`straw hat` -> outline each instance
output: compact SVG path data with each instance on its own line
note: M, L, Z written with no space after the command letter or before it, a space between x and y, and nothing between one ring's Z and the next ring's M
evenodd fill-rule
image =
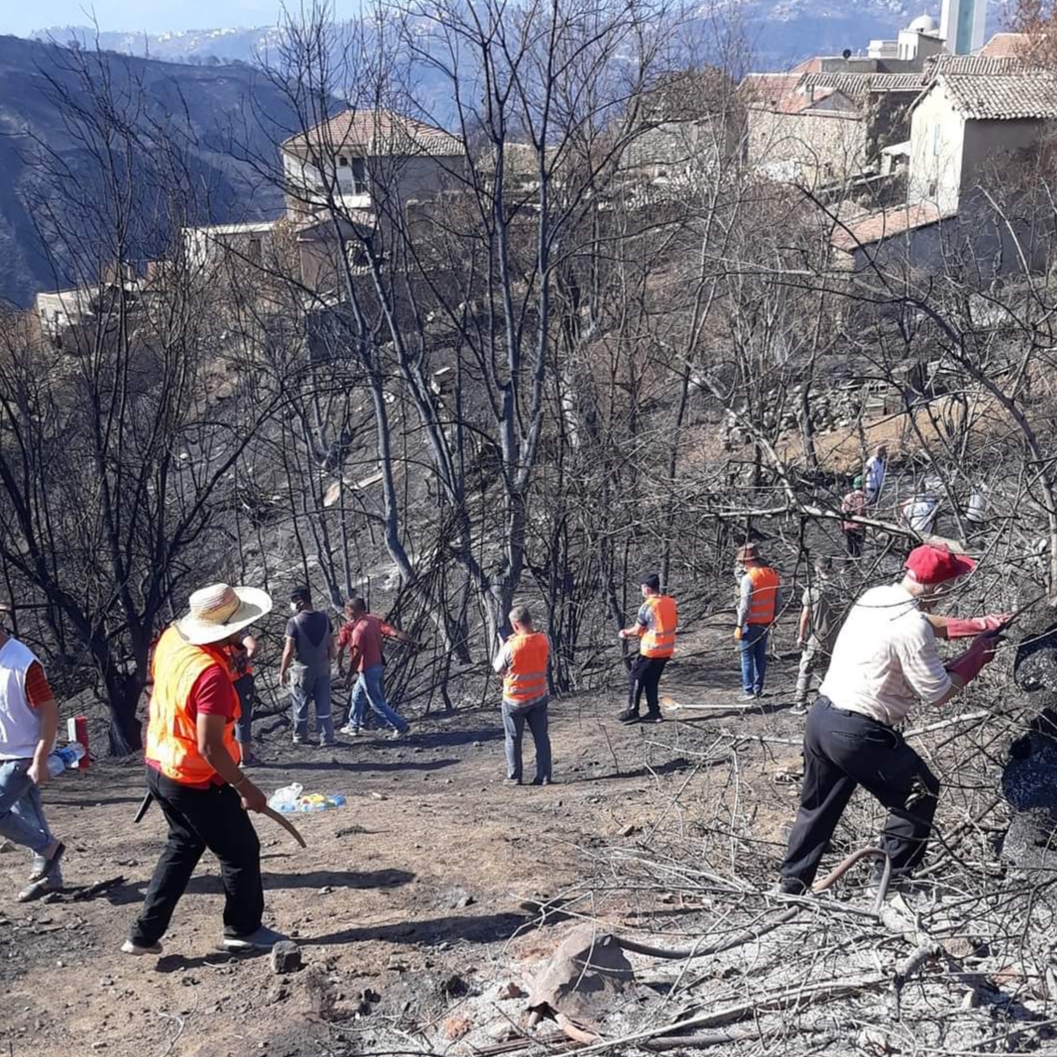
M270 612L272 605L271 597L263 590L245 586L234 587L221 583L207 586L194 592L189 599L190 612L175 623L180 633L193 645L205 645L220 641L236 633Z

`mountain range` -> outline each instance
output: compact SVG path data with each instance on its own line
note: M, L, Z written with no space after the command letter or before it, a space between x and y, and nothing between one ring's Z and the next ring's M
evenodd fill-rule
M751 65L757 69L784 69L811 55L864 50L870 38L894 38L897 31L923 12L939 18L939 0L917 3L906 0L710 0L707 11L701 10L702 17L733 15L741 21L750 47ZM39 39L102 48L136 56L183 63L268 62L283 41L282 29L278 26L205 29L151 35L133 32L100 32L85 26L64 26L40 30L34 36ZM989 32L1003 27L1016 0L990 0L988 16Z
M58 288L74 280L71 254L59 242L76 244L83 221L70 197L85 199L86 183L98 172L88 145L72 135L62 109L55 102L58 93L83 90L68 49L8 36L0 36L0 299L25 307L37 290ZM277 144L297 126L282 90L251 66L203 67L124 56L97 56L111 82L115 97L131 100L138 106L137 127L147 142L160 126L169 128L180 140L189 183L201 190L200 214L187 219L202 223L223 223L279 215L283 197L261 165L278 164ZM66 195L61 185L45 174L40 158L49 157L47 168L58 167L78 178L78 195ZM55 241L45 233L41 217L53 219L64 235ZM168 233L159 230L157 242L161 247Z

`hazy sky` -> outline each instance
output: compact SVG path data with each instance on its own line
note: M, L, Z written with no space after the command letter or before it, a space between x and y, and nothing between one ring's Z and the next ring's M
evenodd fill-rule
M141 30L154 33L170 30L268 25L277 21L282 0L30 0L0 0L0 34L26 35L34 30L55 26L97 24L103 30ZM333 0L337 15L348 15L360 9L359 0ZM300 9L300 0L290 0L287 6L292 10Z

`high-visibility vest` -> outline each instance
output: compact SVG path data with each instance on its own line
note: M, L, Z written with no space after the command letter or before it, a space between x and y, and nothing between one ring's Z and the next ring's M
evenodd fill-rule
M538 632L520 632L507 640L510 654L510 662L504 677L503 699L518 704L544 697L547 692L547 671L549 652L549 645L546 635Z
M778 573L770 566L755 566L747 571L752 587L752 591L747 623L751 625L769 625L775 620L777 596L780 580Z
M650 608L651 619L640 639L640 655L652 658L667 658L673 655L675 646L677 619L677 608L674 599L665 595L654 595L646 598L645 603Z
M229 669L228 658L222 648L193 645L187 642L175 627L171 627L162 634L155 648L153 663L154 686L150 702L146 752L146 758L157 764L160 771L174 781L185 784L209 783L216 772L199 752L195 718L189 713L188 704L196 680L211 666L218 665L227 673ZM234 723L227 723L224 733L224 744L234 759L238 759L238 751L234 736ZM233 701L233 718L239 718L240 706L233 686L227 682Z

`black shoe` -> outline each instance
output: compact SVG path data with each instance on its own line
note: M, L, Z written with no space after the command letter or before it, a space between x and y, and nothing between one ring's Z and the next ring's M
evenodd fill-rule
M803 896L810 894L810 890L800 881L794 878L782 878L770 892L774 895Z
M616 716L619 722L626 723L634 723L639 722L641 718L637 710L628 709Z
M522 783L521 779L508 777L504 780L504 784L508 786L520 786Z
M532 780L531 784L534 786L548 786L553 784L553 780L549 778L539 778L537 777Z
M659 712L649 712L642 720L643 723L649 723L651 724L663 722L663 715Z

